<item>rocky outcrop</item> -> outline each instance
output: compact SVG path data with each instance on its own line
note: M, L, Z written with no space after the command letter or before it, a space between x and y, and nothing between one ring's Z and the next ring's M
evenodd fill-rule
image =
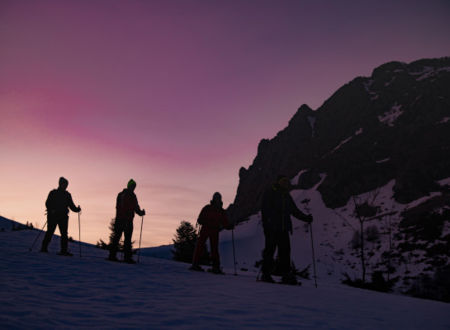
M303 104L286 127L270 140L260 140L257 155L249 169L241 168L239 172L240 180L235 200L228 210L234 221L240 221L259 210L263 191L281 173L292 178L304 169L298 183L300 187L311 187L319 182L321 172L327 175L318 188L327 206L334 208L345 205L351 196L375 189L395 178L395 198L398 202L407 203L439 188L436 181L450 176L450 58L420 60L409 64L398 62L389 62L375 69L370 77L358 77L339 89L315 111Z

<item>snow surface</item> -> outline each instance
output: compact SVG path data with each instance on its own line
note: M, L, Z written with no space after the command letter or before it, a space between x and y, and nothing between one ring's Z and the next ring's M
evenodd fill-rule
M399 233L399 224L401 220L401 213L441 194L440 192L434 192L424 197L406 204L397 203L393 198L395 180L391 180L384 186L357 196L349 201L346 206L336 209L330 209L326 207L317 188L320 184L308 190L293 190L291 194L298 207L306 213L311 213L314 218L313 226L314 245L317 268L317 276L320 283L338 287L347 273L352 279L361 278L361 262L359 256L359 251L352 248L351 243L354 233L360 228L360 224L354 213L355 203L359 204L367 201L371 204L379 207L379 217L366 221L365 228L372 226L378 227L379 239L373 242L366 242L366 266L368 280L374 271L381 271L387 275L386 264L383 258L383 253L390 251L390 239ZM262 259L261 254L264 247L264 237L260 212L250 217L248 221L240 224L234 229L237 269L248 269L249 272L258 272L254 264ZM395 263L395 270L389 274L391 278L401 278L394 286L394 291L399 294L409 289L411 284L406 279L424 274L432 276L434 270L421 260L420 253L413 253L405 252L401 254L407 261L399 261ZM294 230L291 239L292 260L300 271L310 266L309 271L312 277L311 239L308 225L292 217ZM231 235L230 231L222 231L220 238L221 243L220 248L222 264L228 268L233 268L233 261ZM442 184L448 181L442 180ZM323 173L322 179L326 178Z
M435 197L440 196L443 194L440 192L432 192L428 194L430 195L424 196L416 200L411 202L408 204L407 208L413 208Z
M300 177L303 173L308 171L308 169L304 169L302 170L290 181L292 185L297 185L299 183L299 179Z
M358 289L333 284L320 280L317 290L307 279L301 287L255 282L256 273L239 271L239 276L226 276L187 271L188 265L167 260L141 256L141 263L136 265L109 262L105 260L107 252L88 245L83 245L82 258L78 256L78 244L70 243L71 250L77 253L73 258L54 255L60 240L54 236L48 254L27 251L39 231L35 230L9 231L0 232L0 272L1 276L0 301L1 306L0 323L2 329L31 328L121 328L176 329L238 329L242 328L287 329L419 329L427 328L444 329L450 328L450 304ZM3 229L6 220L0 219ZM226 269L229 274L233 269Z

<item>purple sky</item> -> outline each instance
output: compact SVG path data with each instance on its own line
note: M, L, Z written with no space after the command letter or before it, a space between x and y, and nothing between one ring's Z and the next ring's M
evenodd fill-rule
M368 76L376 66L392 60L406 61L450 55L450 3L446 1L180 1L1 1L0 7L0 147L3 155L0 165L0 215L44 224L44 202L49 190L56 187L58 176L66 176L70 182L69 188L76 202L83 207L83 231L85 240L92 242L109 237L107 226L114 213L114 198L132 176L138 183L137 192L141 205L149 211L144 229L143 243L147 246L170 242L176 228L181 220L195 221L202 206L209 201L214 190L222 192L226 206L234 199L240 167L251 165L260 138L271 138L284 127L303 102L316 109L340 86L357 76ZM76 221L73 215L69 234L76 235Z

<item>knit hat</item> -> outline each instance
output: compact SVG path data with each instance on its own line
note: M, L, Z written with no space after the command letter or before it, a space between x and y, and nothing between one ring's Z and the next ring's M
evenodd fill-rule
M135 187L136 186L136 182L132 179L131 179L128 181L127 188L131 188L133 186Z

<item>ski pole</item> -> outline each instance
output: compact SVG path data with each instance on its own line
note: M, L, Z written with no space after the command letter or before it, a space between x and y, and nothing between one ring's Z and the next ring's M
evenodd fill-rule
M313 238L312 225L310 222L310 226L311 242L312 252L313 266L314 274L315 286L317 289L317 280L316 269L315 256L314 249Z
M142 216L141 225L140 236L139 243L139 247L138 254L137 263L139 263L141 250L141 246L142 232L143 224L144 216Z
M81 234L80 219L80 212L78 212L78 216L79 232L79 255L81 259Z
M29 252L31 252L34 247L35 244L38 239L43 231L43 230L47 223L47 221L46 221L43 226L41 230L39 232L34 241L32 245L29 249Z
M234 275L237 276L236 267L236 263L235 250L234 233L234 227L232 230L232 241L233 253L234 269Z

